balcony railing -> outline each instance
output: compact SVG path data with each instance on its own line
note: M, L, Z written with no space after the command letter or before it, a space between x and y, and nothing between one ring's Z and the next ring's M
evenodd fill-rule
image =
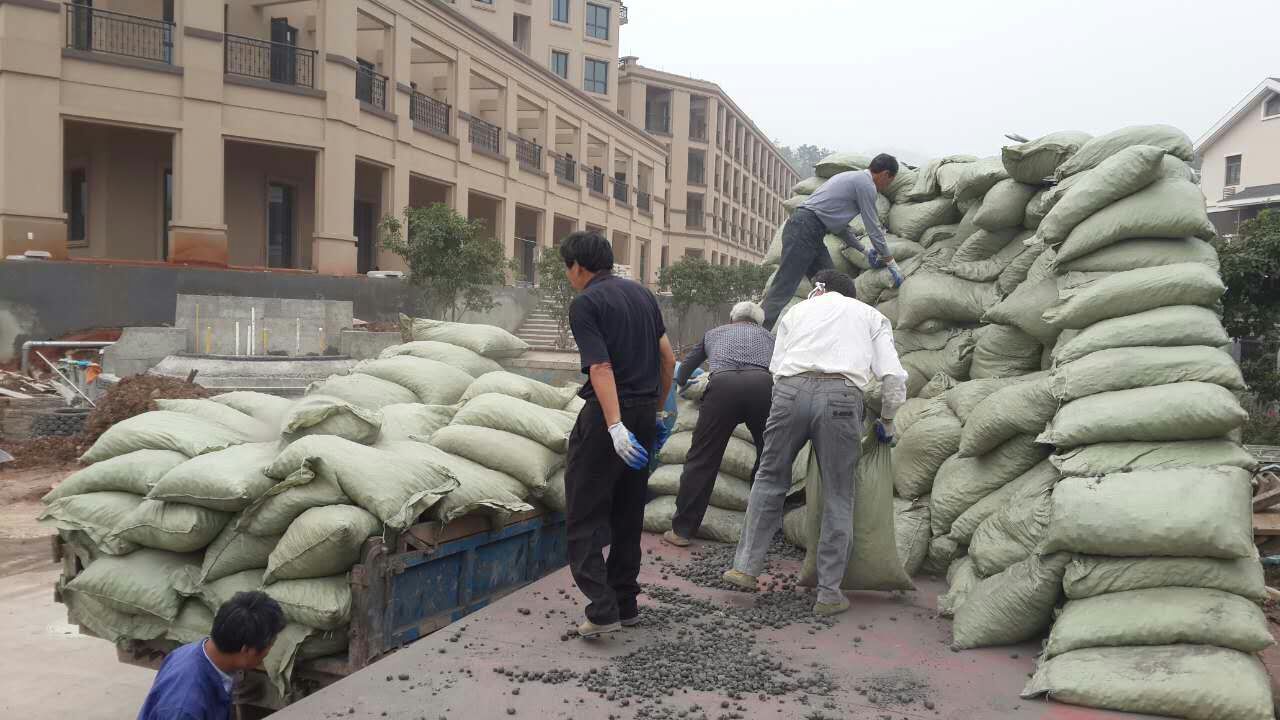
M637 191L636 196L636 207L643 212L651 212L651 197L649 193L642 191Z
M450 118L451 106L432 97L414 91L410 97L410 108L411 118L415 124L422 126L428 131L445 135L450 135Z
M629 204L629 186L625 181L615 180L613 184L613 197L615 201L625 204Z
M602 171L592 169L587 174L587 183L588 189L592 192L603 195L604 193L605 177Z
M253 38L227 34L224 43L224 72L229 75L242 76L276 83L312 88L314 84L314 67L317 51L288 44L265 41Z
M173 63L173 34L174 24L166 21L101 10L86 5L68 4L66 13L67 47L77 50L118 55L169 64Z
M516 145L516 157L519 164L523 168L541 171L543 164L543 147L518 136L512 138Z
M562 179L567 182L576 184L577 163L573 159L565 157L556 157L554 166L556 177Z
M469 140L474 149L497 155L501 153L501 128L491 124L473 116L469 116Z
M687 226L692 229L704 229L705 225L705 217L703 211L699 209L697 210L692 209L687 212L686 219Z
M386 94L388 79L385 75L380 74L370 68L361 65L357 70L356 79L356 95L357 99L379 109L386 110Z

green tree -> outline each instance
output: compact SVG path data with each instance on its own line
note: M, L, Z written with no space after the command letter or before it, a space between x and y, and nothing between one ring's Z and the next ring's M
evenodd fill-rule
M659 274L659 289L671 294L672 304L677 316L678 339L683 340L683 325L689 311L695 306L714 312L726 305L741 301L758 299L762 296L764 285L771 272L769 268L753 265L728 266L711 264L700 258L687 256L662 269Z
M486 312L496 305L491 287L504 284L508 272L514 270L514 264L506 260L502 244L493 238L483 222L466 219L444 204L434 204L425 208L406 208L404 224L396 217L385 218L381 225L383 247L404 259L410 270L410 282L420 288L428 316L456 321L463 312Z
M815 167L826 156L831 155L834 151L809 144L801 145L794 149L788 146L775 143L781 154L802 179L813 176Z
M1220 272L1228 288L1223 297L1224 324L1231 337L1257 337L1267 341L1276 338L1276 328L1280 321L1280 213L1265 209L1256 219L1242 223L1238 234L1229 240L1219 239L1216 245L1221 267Z
M568 309L576 294L565 273L565 266L557 248L545 248L539 258L537 265L538 285L537 292L540 301L557 320L557 333L556 348L562 350L571 348L571 332Z

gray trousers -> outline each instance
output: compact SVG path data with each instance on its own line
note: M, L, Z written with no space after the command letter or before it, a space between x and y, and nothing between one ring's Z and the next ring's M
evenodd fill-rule
M783 504L792 479L792 464L806 442L812 441L822 478L823 500L820 537L816 557L819 602L836 603L843 597L840 588L848 558L852 522L853 498L863 426L863 400L861 391L844 380L825 377L797 376L778 380L774 385L771 411L766 425L764 445L756 478L751 490L745 523L734 561L735 570L757 577L764 571L767 548L781 526Z

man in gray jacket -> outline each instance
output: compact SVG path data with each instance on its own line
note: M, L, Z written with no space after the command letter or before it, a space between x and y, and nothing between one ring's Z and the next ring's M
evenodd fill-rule
M873 267L888 267L894 276L895 285L901 285L902 275L886 244L876 211L876 195L890 185L899 170L899 163L893 156L881 153L874 158L866 170L841 172L829 179L798 208L787 221L783 228L781 261L762 304L765 311L764 328L772 330L781 312L793 296L802 277L813 278L816 273L834 267L823 241L827 233L840 237L849 246L866 253ZM860 246L850 230L849 223L857 216L862 217L872 248L869 252Z

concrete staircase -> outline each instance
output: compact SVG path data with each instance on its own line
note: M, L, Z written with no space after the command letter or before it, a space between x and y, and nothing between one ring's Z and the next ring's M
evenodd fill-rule
M556 346L558 334L556 317L545 304L541 304L527 315L523 323L515 334L530 345L533 350L552 351L560 350ZM577 351L570 335L568 351Z

